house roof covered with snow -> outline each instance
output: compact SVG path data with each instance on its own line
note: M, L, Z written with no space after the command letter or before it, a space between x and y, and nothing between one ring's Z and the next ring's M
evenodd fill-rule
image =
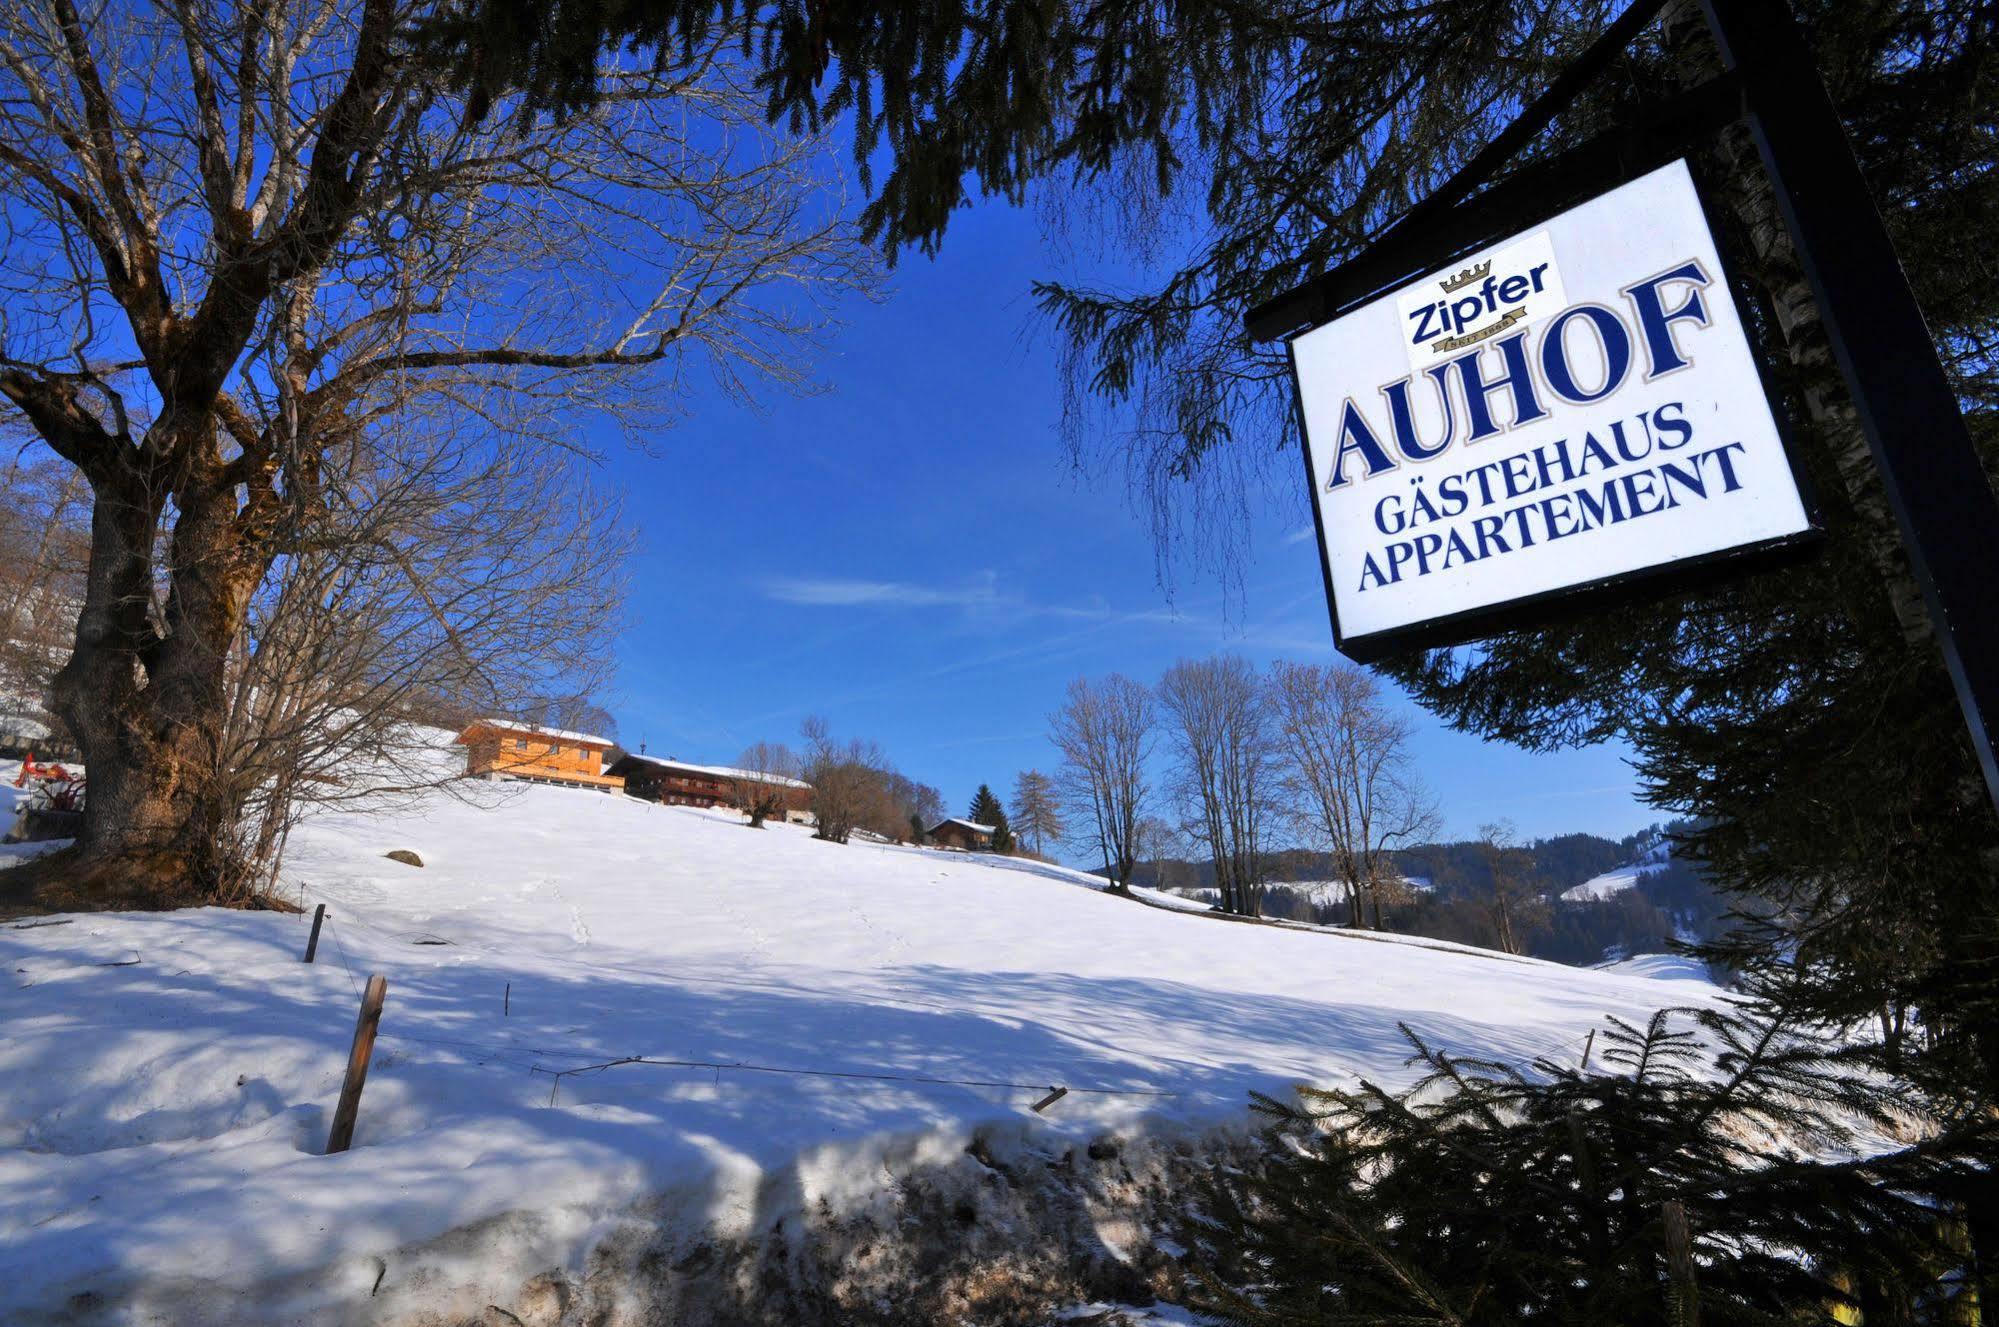
M995 826L981 824L963 818L951 817L941 821L936 825L931 827L928 832L933 834L948 825L956 825L984 835L992 835L997 831Z
M458 740L462 741L474 730L485 728L532 737L542 740L580 744L608 749L616 744L610 739L577 732L541 727L512 720L497 718L482 718L469 723Z
M716 776L744 782L752 782L803 789L809 789L812 785L801 780L773 773L732 767L704 765L675 759L628 752L621 759L662 768Z

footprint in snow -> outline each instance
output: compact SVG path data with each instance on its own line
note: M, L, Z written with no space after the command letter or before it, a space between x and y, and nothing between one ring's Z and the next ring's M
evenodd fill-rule
M571 919L571 932L573 940L579 945L588 945L591 940L591 934L579 908L572 905L570 909Z

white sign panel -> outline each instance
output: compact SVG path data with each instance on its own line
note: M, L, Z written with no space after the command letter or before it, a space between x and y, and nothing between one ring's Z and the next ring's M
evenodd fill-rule
M1792 540L1812 528L1692 180L1679 161L1604 194L1291 341L1326 571L1342 647L1437 635L1442 624L1586 586Z

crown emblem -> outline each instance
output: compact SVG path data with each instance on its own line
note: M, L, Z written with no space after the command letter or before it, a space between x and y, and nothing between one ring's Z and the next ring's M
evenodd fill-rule
M1440 285L1445 292L1454 292L1474 283L1489 274L1491 267L1491 259L1483 263L1466 269L1454 277L1441 280Z

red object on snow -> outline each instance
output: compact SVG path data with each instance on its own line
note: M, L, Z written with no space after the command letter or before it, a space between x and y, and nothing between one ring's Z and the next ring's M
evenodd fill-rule
M31 779L46 783L68 783L75 779L65 767L59 764L44 764L37 766L31 751L24 759L21 771L17 776L14 786L25 787Z
M86 786L84 780L70 779L65 771L60 779L50 779L47 785L48 791L49 809L63 812L78 811L83 808Z

